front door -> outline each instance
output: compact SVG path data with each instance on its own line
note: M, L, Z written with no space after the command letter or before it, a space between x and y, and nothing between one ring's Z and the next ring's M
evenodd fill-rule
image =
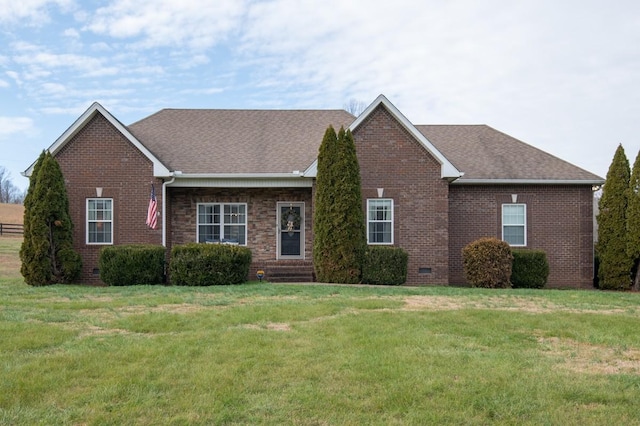
M297 259L304 259L304 203L298 202L280 202L278 205L278 259L285 259L290 258Z

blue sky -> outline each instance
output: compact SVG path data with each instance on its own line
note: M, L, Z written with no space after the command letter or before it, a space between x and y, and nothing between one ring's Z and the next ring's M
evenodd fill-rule
M0 0L0 166L7 168L15 185L24 189L29 182L19 174L96 100L127 125L163 108L342 108L352 100L368 104L382 92L415 124L486 124L604 177L617 146L622 143L632 164L640 148L640 3L636 0L545 0L421 1L331 0L315 1L293 0L252 1L140 0Z

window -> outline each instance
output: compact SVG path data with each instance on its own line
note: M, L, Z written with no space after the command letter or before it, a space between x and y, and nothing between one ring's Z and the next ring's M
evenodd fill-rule
M223 242L236 243L242 245L246 245L246 232L247 228L246 209L246 204L198 204L197 233L197 241L202 243L207 242Z
M368 244L393 244L393 199L367 199L367 239Z
M503 204L502 209L502 239L512 246L526 246L526 204Z
M87 231L86 238L87 244L113 244L113 199L99 198L89 198L87 201Z

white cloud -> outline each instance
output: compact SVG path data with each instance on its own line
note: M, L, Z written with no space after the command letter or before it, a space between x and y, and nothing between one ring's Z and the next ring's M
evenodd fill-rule
M223 0L212 2L204 2L196 0L161 0L153 2L138 2L127 0L115 0L110 4L97 10L95 14L89 18L85 28L96 33L120 39L137 38L139 47L184 46L194 49L206 49L226 38L237 26L245 9L245 1L235 0Z
M98 58L89 56L65 53L61 54L52 53L44 51L34 53L18 55L12 57L15 63L36 68L52 69L61 68L71 68L84 73L89 76L100 76L113 75L118 73L117 67L109 66L105 65L105 60Z
M63 35L70 38L74 39L78 39L80 38L80 34L77 29L73 28L68 28L63 31Z
M10 87L10 84L8 82L1 79L0 80L0 88L5 88Z
M221 93L225 91L225 88L213 87L208 88L204 87L203 88L193 89L188 89L180 91L181 94L190 95L212 95Z
M59 96L63 94L67 93L68 89L64 85L57 83L44 83L41 87L41 93L45 95L54 96Z
M543 101L552 102L564 91L574 96L598 96L610 82L598 82L602 70L616 63L629 74L623 81L634 80L638 67L621 65L637 55L632 39L637 27L628 22L618 31L619 15L588 18L598 12L600 6L593 2L512 2L508 6L499 1L474 2L466 1L416 3L401 1L390 3L329 1L321 4L284 0L255 4L249 12L240 50L249 63L260 65L261 71L255 75L266 88L272 83L284 92L291 92L290 87L304 87L335 103L353 97L363 97L368 101L382 92L425 118L458 121L483 119L484 111L513 109L514 103L526 108L532 95L543 96ZM606 36L593 26L595 20L606 29ZM616 46L608 46L608 38L617 40ZM429 104L437 110L424 108Z
M74 4L73 0L21 0L17 1L13 0L0 0L0 23L13 23L20 22L21 24L28 23L32 25L42 25L50 20L49 12L52 6L56 6L62 10L68 10Z
M144 77L136 78L131 77L128 77L124 78L120 78L113 81L114 86L137 86L146 85L150 83L152 81L149 79Z
M34 124L32 119L27 117L16 117L0 116L0 140L6 139L14 135L27 132L31 132L33 130Z
M258 5L250 12L242 47L246 57L261 60L266 69L267 80L284 80L292 85L303 84L331 97L365 96L368 102L382 92L393 98L420 99L439 97L455 104L478 88L496 84L518 64L512 59L518 55L522 38L527 36L527 28L518 18L524 13L513 6L507 15L497 12L487 13L485 4L452 2L418 5L400 1L393 4L373 3L358 8L351 3L338 1L320 6L291 0L281 0ZM506 43L496 41L510 38L515 41ZM501 70L495 66L501 62Z
M45 107L40 109L40 113L41 112L48 115L59 115L78 116L82 114L89 106L83 105L74 105L76 106L64 107L57 106L55 107Z
M197 54L193 55L189 55L186 59L179 62L179 66L184 69L188 69L196 67L210 63L210 60L208 56L201 54Z
M21 86L22 84L22 80L19 73L15 71L10 70L5 72L5 74L13 80L16 84L16 85Z

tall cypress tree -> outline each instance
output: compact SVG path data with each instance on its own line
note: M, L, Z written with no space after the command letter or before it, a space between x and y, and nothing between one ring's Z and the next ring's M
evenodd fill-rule
M35 246L36 240L32 239L31 225L33 214L33 208L35 188L37 180L36 177L38 174L46 156L46 152L43 150L34 165L29 182L29 186L24 200L23 235L23 240L20 251L21 265L21 273L24 277L36 275L47 275L43 271L37 272L39 263L35 259L40 256L37 254L46 248L40 247L38 251Z
M609 168L599 204L597 253L600 261L598 275L600 289L627 290L631 286L630 274L632 267L632 260L627 251L627 222L628 190L630 182L630 171L629 164L622 145L619 145Z
M637 155L633 166L627 194L628 201L626 230L627 234L627 253L633 263L632 276L633 287L640 290L640 197L640 150Z
M71 282L78 278L81 268L81 257L72 249L72 234L73 226L69 212L69 203L61 169L50 153L43 153L34 167L27 195L25 199L25 223L24 238L21 254L22 265L21 270L27 284L35 286L41 286L50 284Z
M331 125L325 133L319 152L315 202L314 225L314 265L318 280L323 282L352 283L360 283L362 266L366 244L365 225L362 204L360 173L353 136L349 130L340 129L337 135Z
M329 126L325 132L319 151L317 167L316 188L314 207L313 232L314 230L313 251L314 267L317 279L327 283L335 267L329 264L330 254L333 249L333 242L331 233L332 221L333 189L335 185L335 162L337 147L337 135L333 127Z

